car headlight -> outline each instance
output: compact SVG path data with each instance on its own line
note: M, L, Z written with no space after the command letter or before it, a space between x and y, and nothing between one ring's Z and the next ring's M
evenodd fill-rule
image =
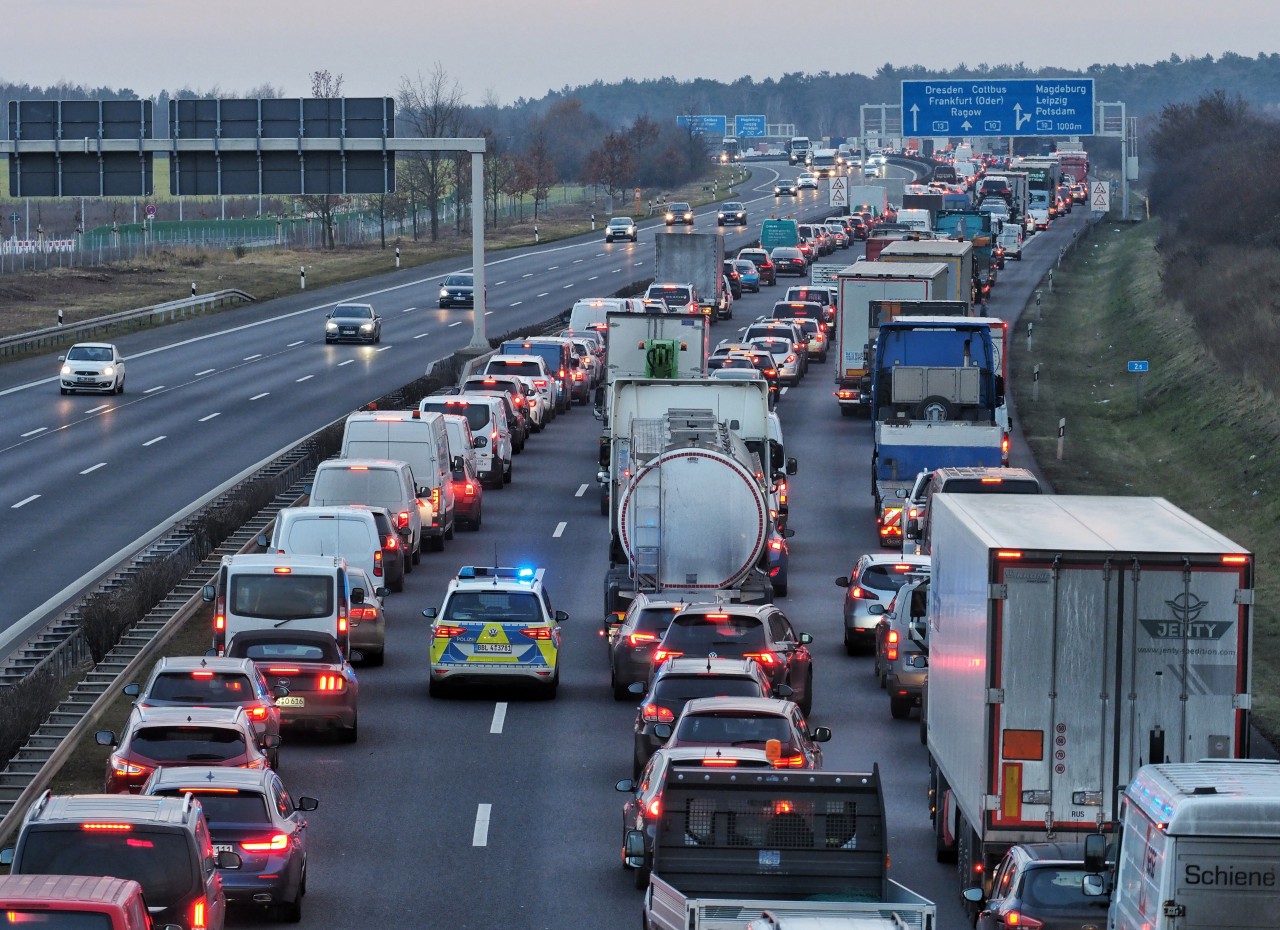
M68 364L64 364L61 369L61 375L70 375L72 372L72 367Z
M331 320L326 323L326 331L337 331L338 327L337 323Z
M108 377L113 377L115 373L114 366L108 365L104 367L102 372L103 376Z
M449 296L449 292L447 288L442 287L440 290L439 295L441 298L445 298Z
M370 331L374 328L374 324L371 322L360 325L361 331Z

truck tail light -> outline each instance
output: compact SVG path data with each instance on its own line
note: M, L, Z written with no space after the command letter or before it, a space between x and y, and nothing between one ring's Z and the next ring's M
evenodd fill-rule
M642 721L649 723L670 723L674 722L674 714L670 709L652 703L645 705L642 709Z
M289 835L282 833L275 833L269 837L253 840L242 841L240 845L245 850L251 852L277 852L286 850L289 845Z

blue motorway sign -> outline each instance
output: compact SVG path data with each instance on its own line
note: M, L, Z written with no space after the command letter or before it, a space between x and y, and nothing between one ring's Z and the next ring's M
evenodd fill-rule
M902 122L904 135L941 136L1030 136L1092 135L1094 131L1094 81L1090 79L1054 79L914 80L902 82Z
M766 115L736 115L734 119L734 130L733 135L738 138L745 138L764 137L766 133Z
M1127 371L1131 373L1143 373L1149 371L1149 360L1131 360L1127 362Z
M686 115L676 117L676 124L683 128L687 127L695 134L705 134L722 138L728 135L727 130L727 118L723 115Z

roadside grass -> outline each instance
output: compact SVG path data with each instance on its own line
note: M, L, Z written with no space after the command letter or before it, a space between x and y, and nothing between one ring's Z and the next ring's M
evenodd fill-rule
M1277 544L1280 528L1280 408L1254 377L1221 365L1199 338L1192 315L1162 290L1162 260L1156 250L1158 221L1130 226L1102 224L1055 273L1053 294L1045 293L1030 352L1026 348L1024 323L1013 339L1013 386L1022 429L1040 465L1058 493L1163 496L1255 553L1256 598L1253 641L1253 703L1255 724L1273 744L1280 736L1280 583ZM1151 371L1141 376L1126 372L1127 360L1148 359ZM1254 310L1260 326L1273 326L1269 300ZM1056 460L1059 418L1066 418L1064 460ZM1032 400L1032 368L1040 363L1039 401ZM1143 377L1141 414L1136 411L1136 378Z

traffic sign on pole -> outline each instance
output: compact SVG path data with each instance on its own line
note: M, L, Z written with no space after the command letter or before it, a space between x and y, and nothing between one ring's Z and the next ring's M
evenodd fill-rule
M1144 373L1149 371L1149 360L1132 360L1127 362L1127 371L1130 373Z
M930 136L1021 136L1094 135L1094 83L1092 79L1063 79L914 80L902 82L902 121L904 134Z
M766 136L766 117L763 113L759 115L735 115L734 120L734 128L733 135L738 138L754 138Z
M1091 181L1089 191L1091 212L1104 213L1109 212L1110 189L1108 181Z
M829 206L836 207L848 207L848 199L847 178L842 175L838 175L830 179L829 196Z

